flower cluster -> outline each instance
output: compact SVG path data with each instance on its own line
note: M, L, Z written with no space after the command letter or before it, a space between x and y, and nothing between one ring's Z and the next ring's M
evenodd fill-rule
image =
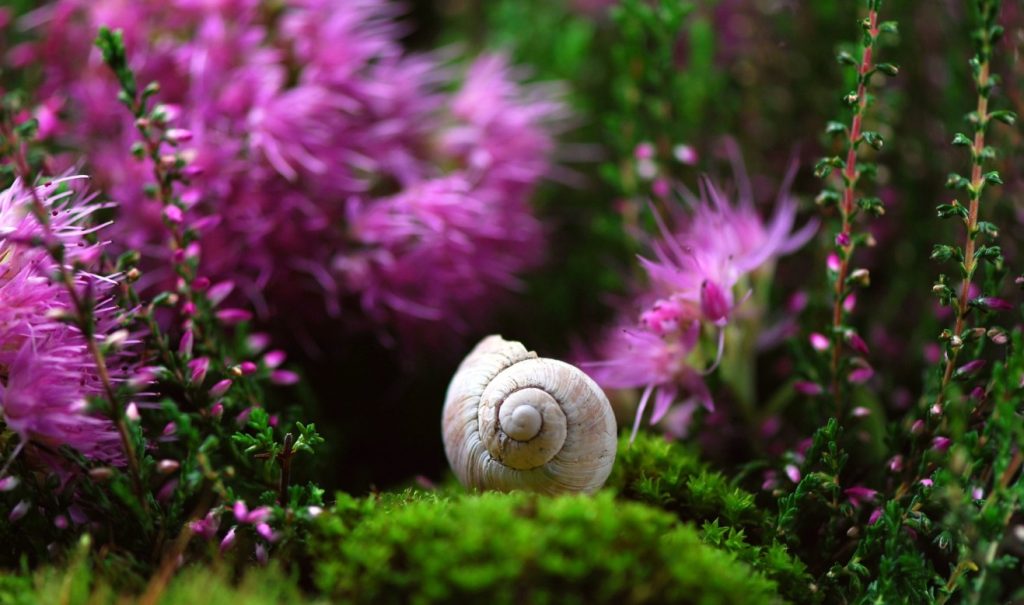
M633 432L637 430L649 401L653 398L652 425L666 418L673 404L685 393L686 398L669 420L669 432L684 436L694 411L700 406L713 410L713 399L702 377L715 369L723 353L726 327L742 315L742 303L748 298L756 273L769 271L776 258L794 251L808 241L818 227L814 220L795 232L796 202L787 192L795 171L791 171L776 202L774 213L766 223L755 207L752 191L745 178L740 178L738 201L729 200L708 178L702 182L699 197L685 190L682 195L691 212L677 212L680 227L672 230L652 206L660 237L653 245L654 257L640 259L650 285L639 298L642 311L612 333L602 347L602 361L586 364L590 373L604 388L643 388ZM702 342L702 335L714 334L713 362Z
M92 459L122 466L125 460L120 437L111 421L89 412L89 398L105 396L96 361L84 336L68 319L77 312L69 290L52 276L59 270L49 251L61 248L65 263L87 269L96 267L103 245L89 242L86 236L97 228L85 225L89 216L102 206L78 190L72 176L31 190L19 181L0 193L0 411L4 423L21 439L17 450L30 445L29 454L51 461L59 459L51 455L56 447L67 446ZM74 286L80 300L88 302L94 326L92 336L112 352L112 380L124 381L132 364L122 351L131 339L127 331L118 328L115 306L110 298L113 281L83 270L77 273ZM50 220L43 226L32 206L38 201Z
M515 275L537 263L544 236L526 201L537 182L550 171L553 128L565 114L552 89L523 84L501 55L482 56L463 70L442 63L440 56L405 54L398 39L403 33L393 5L379 0L295 0L273 5L253 0L144 2L57 0L24 17L38 37L15 55L44 65L43 106L51 109L44 134L85 152L98 181L122 206L116 240L151 256L161 254L162 212L143 192L152 168L124 154L134 143L135 126L116 103L116 84L89 45L99 25L122 29L134 70L143 82L157 81L166 106L159 119L187 161L186 211L209 216L200 222L204 274L214 279L231 279L263 316L298 307L339 315L346 301L356 301L377 325L419 333L446 329L479 315L498 294L516 283Z

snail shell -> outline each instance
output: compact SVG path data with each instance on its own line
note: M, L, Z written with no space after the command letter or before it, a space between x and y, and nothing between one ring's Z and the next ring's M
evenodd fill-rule
M506 491L521 489L545 493L574 492L594 492L603 485L611 471L616 452L617 432L613 411L602 389L580 369L558 360L540 358L521 344L493 334L481 341L460 365L448 388L442 420L443 438L448 461L463 485L476 489Z

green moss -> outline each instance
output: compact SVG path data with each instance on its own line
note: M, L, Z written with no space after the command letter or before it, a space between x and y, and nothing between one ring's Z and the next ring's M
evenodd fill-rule
M696 453L680 444L667 441L655 435L640 433L631 445L626 435L621 438L615 467L607 485L623 498L651 504L673 513L682 520L692 521L701 524L701 537L704 542L726 550L776 582L782 595L789 600L802 603L814 603L821 600L804 563L790 554L785 546L773 540L766 542L764 537L772 534L766 530L770 517L757 507L754 495L736 486L722 474L713 471L699 459Z
M703 544L697 530L662 511L640 504L615 501L612 495L545 497L522 493L445 496L405 493L379 500L351 498L341 494L333 513L324 515L312 543L316 560L315 580L320 589L343 602L364 603L552 603L770 603L780 601L772 582L727 552Z
M315 601L303 595L294 580L273 568L256 568L247 573L239 583L230 582L224 570L213 570L203 567L192 567L184 570L171 581L157 601L158 605L234 605L242 603L249 605L320 605L325 601ZM31 575L0 572L0 605L26 605L47 604L78 605L123 605L136 602L137 597L128 596L115 590L106 582L94 574L84 559L62 570L51 568L40 570Z

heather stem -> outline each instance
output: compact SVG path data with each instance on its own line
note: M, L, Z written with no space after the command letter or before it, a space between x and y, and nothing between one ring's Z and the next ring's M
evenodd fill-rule
M973 275L977 266L975 255L975 243L978 230L978 219L981 193L984 186L984 179L982 171L982 153L985 147L985 125L988 119L988 96L990 64L986 53L980 62L978 70L977 85L979 92L976 111L979 126L974 136L972 148L973 162L971 176L970 197L966 227L964 253L964 277L956 309L957 313L949 352L946 357L946 363L939 391L934 405L941 405L955 368L966 323L966 318L969 311L969 296Z
M840 244L841 256L835 284L832 319L832 359L831 363L832 391L835 400L836 418L842 418L843 404L843 392L840 371L843 342L844 310L843 304L849 292L847 280L850 269L850 263L856 244L852 235L856 188L860 174L857 169L857 148L861 140L863 118L868 106L867 84L873 69L873 45L879 34L877 10L872 3L869 10L867 25L867 39L858 69L858 83L856 91L856 104L848 134L846 159L842 174L844 186L839 208L842 223L840 235L837 239Z

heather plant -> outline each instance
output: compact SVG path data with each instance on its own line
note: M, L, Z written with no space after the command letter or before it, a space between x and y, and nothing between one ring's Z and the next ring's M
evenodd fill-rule
M12 1L0 15L0 442L0 602L597 602L990 603L1024 599L1022 501L1024 352L1018 111L1024 12L1015 2L957 0L944 3L504 0L483 2L267 0ZM444 469L437 421L461 339L490 332L523 342L543 357L575 361L606 390L618 421L619 439L612 475L596 494L474 493Z

